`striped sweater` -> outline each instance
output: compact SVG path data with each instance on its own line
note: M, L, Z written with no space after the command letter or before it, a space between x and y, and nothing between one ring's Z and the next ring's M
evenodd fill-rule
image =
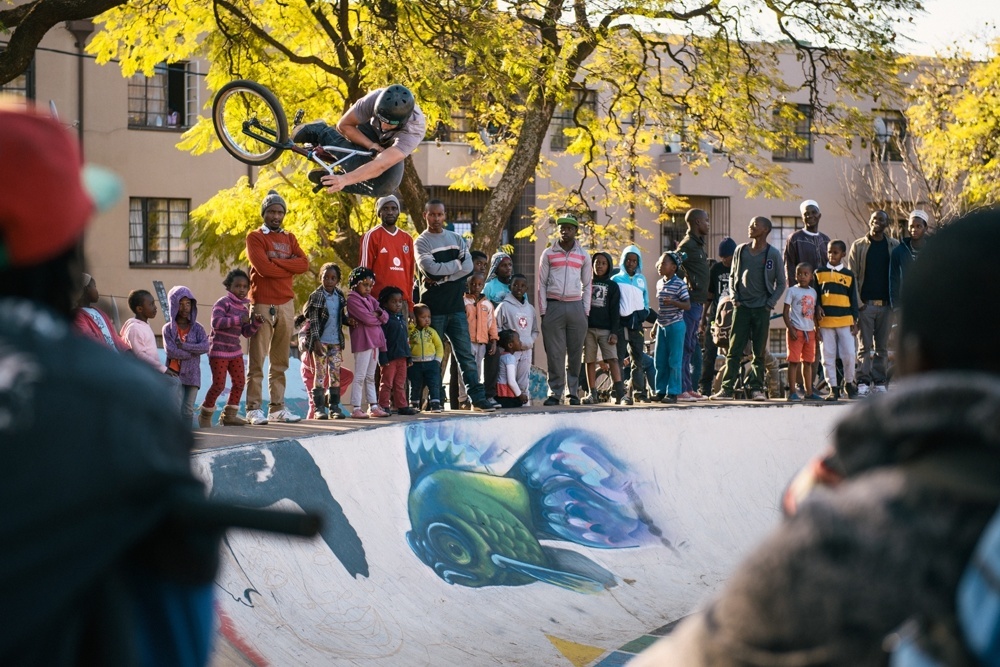
M825 265L815 273L815 278L818 286L820 304L823 310L823 317L818 324L822 328L850 327L856 322L859 312L858 306L857 287L854 273L842 265L835 267Z
M591 300L592 267L589 255L583 250L577 240L568 252L557 243L545 249L540 256L537 289L538 287L537 305L540 315L545 316L547 300L567 302L582 301L585 315L589 315Z
M239 298L231 292L228 292L214 304L211 319L211 333L209 337L209 358L237 358L243 355L240 339L241 335L248 338L255 334L261 324L253 319L244 324L240 321L243 314L249 315L248 302Z

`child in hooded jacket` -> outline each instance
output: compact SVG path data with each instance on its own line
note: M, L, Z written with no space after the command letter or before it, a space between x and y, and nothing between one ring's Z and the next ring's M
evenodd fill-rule
M613 392L616 405L620 402L625 394L617 352L617 343L622 334L622 328L620 320L620 289L618 283L611 279L612 260L610 254L603 252L597 252L592 256L593 276L591 287L591 307L588 317L588 327L584 347L584 355L590 396L584 399L584 403L595 404L601 401L595 388L598 349L602 359L607 364L613 381Z
M182 415L190 422L193 416L195 400L201 383L200 357L209 351L209 336L197 319L197 301L188 287L175 285L168 293L168 321L162 328L162 336L167 362L167 372L178 378L181 386L181 401Z

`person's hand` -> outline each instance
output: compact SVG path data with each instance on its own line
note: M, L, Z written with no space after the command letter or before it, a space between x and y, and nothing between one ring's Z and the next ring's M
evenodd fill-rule
M798 335L797 331L793 328L789 328L788 330L789 336L791 340L798 340Z
M347 324L349 328L356 328L358 325L358 321L353 316L349 316L347 320Z
M487 355L492 356L496 353L497 345L496 341L490 341L487 347Z
M856 324L852 324L851 326L850 324L850 332L852 336L857 335L857 328Z
M522 393L519 397L520 402L521 401L522 405L527 404L527 403L529 399L527 395L528 394Z
M613 333L609 335L608 340L609 345L616 345L618 340L618 339L617 335Z
M249 322L251 318L251 314L247 312L244 312L240 314L240 320L241 324L246 324Z
M407 367L411 367L413 364L412 358L407 358Z
M314 354L321 355L322 353L322 346L321 342L317 339L312 346L312 351Z
M345 182L344 176L332 174L328 174L321 177L320 181L322 185L326 186L326 191L332 194L340 191L349 184Z
M263 323L264 319L263 314L255 312L253 316L256 322L259 323Z

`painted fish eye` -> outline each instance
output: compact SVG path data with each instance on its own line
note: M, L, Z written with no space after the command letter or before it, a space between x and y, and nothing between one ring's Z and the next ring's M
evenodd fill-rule
M453 527L440 523L434 523L427 527L427 540L432 549L441 556L458 565L467 565L474 560L474 554L463 535Z

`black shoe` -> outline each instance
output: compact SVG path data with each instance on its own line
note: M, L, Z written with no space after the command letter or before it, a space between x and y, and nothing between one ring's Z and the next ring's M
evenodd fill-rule
M667 396L663 393L657 393L651 398L652 402L656 402L658 403L663 401L663 399Z
M561 401L558 397L554 396L549 396L543 401L543 406L553 406L560 405Z
M291 136L293 143L319 145L321 138L321 133L329 127L324 121L314 121L313 122L302 124L292 128Z
M418 414L417 410L411 407L405 407L399 408L396 412L396 414L406 416L413 416Z
M571 405L578 406L582 403L579 397L570 395L568 398L568 404Z
M856 384L852 383L846 383L845 387L847 398L852 399L856 399L858 395L858 389Z
M634 403L633 399L630 397L626 395L626 396L622 397L620 404L625 405L633 405Z
M676 404L678 399L676 395L667 395L662 399L661 398L660 403L669 404Z
M483 399L478 401L473 402L472 407L472 411L483 412L491 412L496 411L492 404L487 400Z

